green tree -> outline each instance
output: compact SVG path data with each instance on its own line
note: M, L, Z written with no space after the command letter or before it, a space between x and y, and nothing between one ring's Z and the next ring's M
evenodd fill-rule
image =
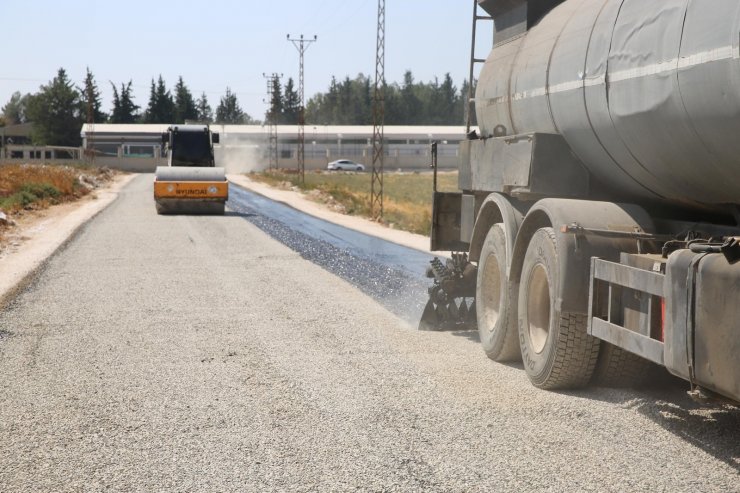
M216 122L223 124L253 124L257 122L243 111L239 105L236 95L227 86L225 95L221 99L216 111Z
M279 123L283 123L284 100L282 92L282 88L278 77L273 77L271 84L271 94L270 107L266 113L265 117L268 122L272 120L277 124Z
M458 91L451 76L447 73L441 82L436 78L429 83L415 82L410 70L404 74L403 84L394 83L385 85L383 90L384 104L384 122L389 125L462 125L465 121L465 102L467 91L467 83ZM347 77L339 83L333 76L327 92L316 94L308 101L306 111L307 120L314 124L359 125L369 125L373 123L374 83L369 77L360 73L353 79Z
M444 118L440 118L440 122L447 125L454 124L459 125L463 123L462 120L457 120L455 117L455 109L459 103L458 93L450 74L446 73L443 81L439 89L441 93L440 101L441 106L438 110Z
M314 124L326 125L335 124L334 116L336 111L336 107L338 98L338 92L336 78L333 75L327 93L320 93L309 99L306 105L306 120Z
M2 109L2 115L6 125L11 125L25 123L28 121L27 112L28 103L30 96L29 94L22 95L20 92L16 91L12 95L10 99Z
M91 108L94 123L101 123L107 121L108 115L101 110L101 96L93 75L89 68L86 69L86 75L83 88L80 89L81 108L80 110L86 122L88 121L88 112Z
M156 86L153 78L151 82L150 95L149 102L144 117L144 123L173 123L175 120L175 104L170 91L166 89L165 83L160 73Z
M80 129L84 120L80 113L80 95L68 77L64 69L60 67L55 78L46 85L42 85L39 92L28 99L28 114L29 120L34 122L32 133L32 140L36 145L78 146L81 144Z
M203 92L197 103L197 121L204 123L209 123L213 121L213 112L211 107L207 99L205 92Z
M129 81L128 84L121 83L121 89L119 93L115 85L111 82L113 93L113 107L110 119L110 123L118 123L125 124L134 123L139 120L139 116L137 112L140 107L133 102L132 89L132 81Z
M399 125L406 124L407 120L402 108L400 94L400 89L397 83L393 83L385 86L384 95L385 106L384 117L385 124L392 125Z
M157 103L156 86L153 78L151 81L149 99L146 110L145 109L142 120L146 123L160 123L156 121L158 117L157 112Z
M348 77L345 81L346 89L346 106L342 109L345 116L344 123L348 125L365 125L372 124L372 103L371 84L369 78L360 73L355 79L351 80Z
M403 85L401 89L400 97L401 111L405 115L407 120L404 124L409 125L415 125L423 123L422 113L423 105L417 94L417 89L411 71L405 71Z
M284 102L282 114L281 123L293 125L299 124L299 116L301 103L297 92L294 87L294 82L292 78L289 78L285 86L284 98Z
M373 96L374 86L369 77L359 74L356 83L355 98L357 107L356 118L356 124L363 125L372 124L373 100Z
M187 120L198 120L198 110L192 94L184 83L182 76L180 76L175 87L175 96L174 103L175 107L174 114L174 121L177 123L183 123Z
M327 119L323 117L323 113L327 105L325 103L326 96L322 93L318 93L307 101L306 108L306 122L319 125L326 124Z

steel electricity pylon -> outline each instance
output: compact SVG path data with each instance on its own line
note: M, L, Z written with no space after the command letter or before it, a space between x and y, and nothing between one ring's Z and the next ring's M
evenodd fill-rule
M384 73L385 51L385 0L378 0L376 55L376 65L373 104L373 134L372 145L373 149L371 191L371 212L373 219L378 220L383 217L383 179L384 157L384 124L385 102L385 80Z
M304 130L305 122L305 108L304 85L304 55L310 44L317 41L317 37L315 34L312 39L305 39L302 33L299 38L291 38L289 33L286 39L293 43L296 48L299 52L300 57L299 66L299 96L300 104L298 120L299 127L298 136L298 165L302 183L305 183L305 134Z
M267 92L268 98L266 102L269 106L269 110L267 114L269 153L269 170L278 169L278 150L277 127L277 121L278 117L274 103L274 96L275 88L280 82L281 74L273 73L269 75L262 73L267 82Z

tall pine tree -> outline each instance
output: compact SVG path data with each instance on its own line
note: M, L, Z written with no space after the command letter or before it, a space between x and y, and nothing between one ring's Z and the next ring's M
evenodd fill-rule
M404 80L400 95L401 111L405 115L407 120L404 124L411 125L424 124L422 114L423 106L421 101L417 95L416 85L411 71L406 71L404 74Z
M156 86L153 78L151 82L150 97L147 109L144 118L144 123L173 123L175 116L175 105L170 91L166 89L165 83L160 73Z
M197 103L197 120L202 123L211 123L213 120L213 112L206 95L205 92L203 92Z
M216 122L223 124L250 124L257 123L252 118L241 109L236 96L228 86L226 89L226 93L221 99L216 111Z
M266 113L265 117L268 122L272 121L277 124L283 123L284 101L281 85L278 77L273 77L271 83L271 96L270 107Z
M137 111L140 107L133 102L132 89L132 81L129 81L127 84L121 83L121 89L119 93L115 85L111 82L113 93L113 107L110 119L111 123L129 124L138 121L139 117Z
M299 123L300 102L299 95L295 89L293 79L289 78L285 86L284 101L281 123L294 125Z
M87 68L83 88L80 89L81 99L81 112L86 122L88 121L88 111L93 110L90 112L93 119L93 123L101 123L107 121L108 115L101 110L101 97L99 89L92 73L89 68Z
M175 97L174 102L175 106L174 115L174 123L185 123L186 120L198 120L198 110L192 94L184 83L182 76L180 76L175 87Z

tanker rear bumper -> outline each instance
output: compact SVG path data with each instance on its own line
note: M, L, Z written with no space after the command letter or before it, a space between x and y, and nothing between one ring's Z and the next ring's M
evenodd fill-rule
M737 356L740 352L740 305L734 301L740 281L740 263L731 263L721 254L704 254L681 250L664 259L648 255L623 255L619 263L593 258L592 262L588 333L594 336L663 366L671 373L690 382L692 387L699 386L740 403L740 367Z

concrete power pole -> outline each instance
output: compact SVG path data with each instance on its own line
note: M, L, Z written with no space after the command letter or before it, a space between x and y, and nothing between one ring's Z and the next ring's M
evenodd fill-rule
M385 0L378 0L377 36L376 51L376 66L373 109L373 139L372 143L373 151L371 189L371 213L374 220L382 219L383 215L383 180L384 158L384 143L385 81L384 72L385 50Z
M269 170L278 169L278 150L277 127L277 117L273 103L273 98L275 86L280 83L281 74L274 73L268 76L269 75L263 73L263 77L267 80L267 92L268 98L266 102L269 105L269 109L267 117L268 129L269 155Z
M310 44L317 41L317 37L315 34L313 39L304 39L302 33L299 38L291 38L288 33L287 40L292 42L298 51L300 56L299 69L299 96L300 104L299 113L298 152L298 165L301 176L301 182L305 184L305 133L304 129L305 121L304 75L304 55Z

